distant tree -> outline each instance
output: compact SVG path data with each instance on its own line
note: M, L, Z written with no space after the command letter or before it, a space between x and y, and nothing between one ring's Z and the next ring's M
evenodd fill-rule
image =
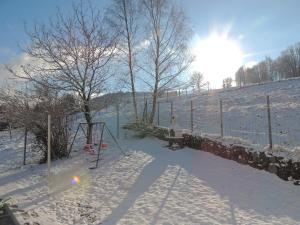
M193 72L191 77L190 80L190 84L195 86L197 91L200 91L204 84L203 81L204 83L204 77L202 73L200 72Z
M270 81L270 76L267 65L266 61L261 61L261 62L257 64L259 65L254 66L257 70L259 78L259 81L262 82Z
M188 25L184 12L170 0L141 0L145 16L146 24L145 36L149 43L145 56L145 62L142 66L142 70L148 77L142 80L150 87L152 92L152 107L149 119L149 123L153 123L156 110L157 99L160 93L175 84L178 77L190 66L192 59L188 51L188 41L191 36L191 31Z
M223 86L224 88L228 88L232 87L232 85L233 79L230 77L226 78L223 80Z
M92 96L97 95L103 92L105 84L111 76L109 72L109 63L114 56L116 51L117 34L113 32L113 30L108 27L99 10L89 4L86 4L82 1L74 5L71 16L65 16L59 11L55 20L51 20L49 24L35 25L32 31L27 32L30 43L23 51L32 59L33 63L21 66L22 73L18 73L16 69L7 65L7 69L16 76L33 81L45 87L57 90L74 93L78 95L81 102L81 109L85 116L87 124L87 143L91 143L92 133L92 118L90 104Z
M245 71L243 66L241 66L238 70L235 75L235 79L237 86L239 86L240 87L245 85Z
M300 75L300 43L290 47L281 53L277 60L277 68L279 72L284 78L299 77Z

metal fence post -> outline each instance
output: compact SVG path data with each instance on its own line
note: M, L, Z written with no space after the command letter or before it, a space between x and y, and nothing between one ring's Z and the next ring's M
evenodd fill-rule
M270 102L270 98L268 94L267 99L267 105L268 121L268 132L269 144L269 148L271 149L273 148L272 133L271 117L271 111Z
M120 123L119 119L120 121L119 114L119 105L118 103L116 107L117 111L117 139L119 139L120 133L119 128L120 130Z
M221 137L225 136L224 135L223 122L223 103L221 99L220 101L220 129Z
M158 127L160 124L160 105L158 101L157 103L157 121Z
M170 116L171 114L170 123L172 122L173 112L173 101L171 101L171 112Z
M48 135L47 146L48 150L47 148L48 153L47 157L48 167L48 178L50 177L50 173L51 161L51 117L49 113L48 115Z
M193 134L193 102L191 99L191 131Z
M26 156L27 142L27 131L28 133L27 127L25 127L24 142L24 148L23 161L23 165L26 165Z
M146 97L145 110L145 122L148 123L148 101Z

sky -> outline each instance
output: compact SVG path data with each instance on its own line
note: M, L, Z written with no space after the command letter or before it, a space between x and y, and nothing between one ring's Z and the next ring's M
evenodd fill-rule
M192 52L196 55L196 59L193 65L193 69L204 73L205 79L211 82L212 86L219 87L223 78L233 76L238 67L245 64L252 64L261 60L268 56L274 58L279 55L281 51L287 47L300 41L300 15L299 11L300 5L300 0L190 0L179 0L185 10L194 33L191 43ZM11 61L20 59L22 53L19 46L28 43L24 28L24 22L29 27L36 22L47 22L49 18L54 17L58 7L66 14L69 12L72 6L72 0L0 0L0 64L7 63ZM100 8L104 8L110 2L107 0L91 0ZM0 79L4 72L0 68Z

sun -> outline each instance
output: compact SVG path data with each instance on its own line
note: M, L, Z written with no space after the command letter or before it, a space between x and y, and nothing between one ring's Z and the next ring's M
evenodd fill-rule
M233 39L229 38L227 33L221 34L217 33L213 33L206 38L196 40L192 51L195 56L195 60L192 66L192 69L203 73L206 80L210 82L212 88L218 88L222 87L222 83L224 78L230 77L234 78L234 74L243 63L243 53L238 42Z

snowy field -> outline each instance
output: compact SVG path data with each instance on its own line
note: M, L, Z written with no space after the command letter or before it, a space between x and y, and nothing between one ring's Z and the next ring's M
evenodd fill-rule
M275 153L287 153L288 157L296 160L300 160L300 130L299 126L300 120L300 79L293 79L282 81L250 86L223 91L221 90L206 92L199 95L193 94L183 94L179 97L160 98L159 117L160 121L158 125L167 127L170 125L171 105L171 100L173 103L173 114L176 120L176 125L178 130L183 129L191 133L191 99L193 102L193 133L214 137L220 137L221 133L220 104L220 100L222 100L223 106L223 116L224 140L232 144L232 142L249 146L257 150L263 150L269 145L267 107L267 101L266 96L270 95L272 136ZM143 99L140 102L140 109L141 115L143 108ZM156 115L154 123L158 124L158 118ZM150 112L150 104L147 111Z
M52 168L52 176L47 178L47 165L29 165L21 167L22 157L15 146L22 146L22 133L14 133L15 140L2 140L0 176L0 191L2 198L11 197L10 204L19 206L16 214L21 223L33 225L41 224L45 225L92 224L128 224L132 225L153 224L176 224L180 225L209 224L300 224L300 188L288 182L283 181L275 175L233 162L207 153L186 148L179 151L172 151L164 147L167 143L153 138L137 139L130 133L122 131L121 136L121 145L130 152L130 156L123 156L115 149L109 149L103 154L99 169L89 170L90 162L94 157L83 152L78 152L69 159L54 161ZM79 176L81 180L79 185L71 185L71 180L74 175Z

